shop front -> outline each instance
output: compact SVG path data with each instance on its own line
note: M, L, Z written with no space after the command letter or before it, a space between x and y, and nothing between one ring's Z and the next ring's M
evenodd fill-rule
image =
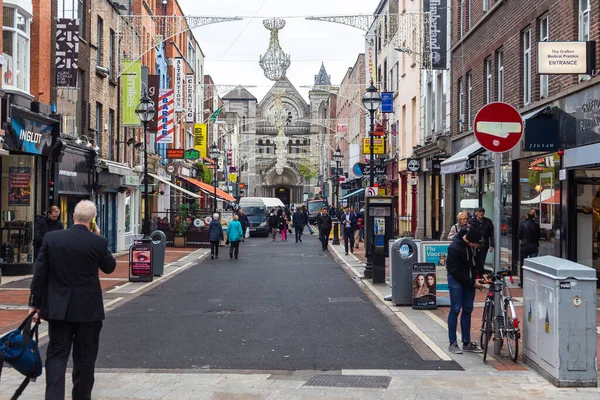
M94 166L96 157L96 153L82 145L72 144L67 144L63 152L60 162L55 165L55 169L57 176L55 188L57 195L57 205L61 211L60 218L66 228L73 226L73 214L75 207L80 200L88 200L91 198L90 194L94 188L93 181Z
M49 190L51 179L50 168L56 142L59 132L59 122L26 109L10 105L5 125L4 150L9 152L0 158L0 166L2 173L0 184L0 207L1 211L0 240L0 264L3 275L25 275L33 272L34 258L34 226L36 217L49 207Z
M125 202L125 196L121 195L129 189L125 184L125 178L134 172L127 165L108 160L99 159L97 164L96 175L97 191L94 199L96 203L98 212L97 223L103 234L108 240L108 244L109 248L112 252L116 252L118 247L117 239L118 213L118 201Z

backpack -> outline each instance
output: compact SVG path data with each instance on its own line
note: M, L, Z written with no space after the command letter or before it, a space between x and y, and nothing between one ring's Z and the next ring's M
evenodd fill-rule
M5 361L13 368L25 376L24 380L16 391L11 400L18 398L26 388L30 381L34 380L42 374L42 362L38 346L39 340L38 334L39 320L31 327L36 312L31 312L19 327L0 338L0 375Z

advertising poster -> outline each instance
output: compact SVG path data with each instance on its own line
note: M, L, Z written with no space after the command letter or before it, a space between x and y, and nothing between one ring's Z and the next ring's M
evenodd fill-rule
M130 250L130 275L137 278L147 278L152 281L152 244L138 244L132 246Z
M122 125L127 126L141 126L141 122L134 111L140 102L141 94L141 61L124 60L124 70L122 74L122 81L121 85L122 95Z
M445 243L435 242L427 243L425 242L422 244L423 258L424 263L431 263L435 265L438 278L437 283L437 291L448 291L446 264L448 249L450 242Z
M31 200L31 169L28 167L9 167L9 182L8 205L11 206L30 206Z
M436 297L437 290L436 287L436 265L432 263L414 263L412 273L413 309L433 309L437 308Z

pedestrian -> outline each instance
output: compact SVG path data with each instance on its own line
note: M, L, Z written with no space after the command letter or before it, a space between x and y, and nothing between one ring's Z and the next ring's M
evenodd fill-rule
M535 221L536 213L534 207L527 212L527 219L521 222L518 229L518 237L520 241L520 252L519 275L520 279L519 286L523 286L523 266L525 258L537 257L539 250L539 241L541 236L540 225Z
M307 227L311 236L314 232L310 224L309 219L309 215L307 209L305 205L303 205L302 208L302 212L304 215L305 220L305 224Z
M302 237L304 225L306 224L305 217L304 213L302 212L300 207L296 207L296 211L294 213L292 217L292 222L295 232L296 243L301 242L302 242Z
M283 241L287 241L288 226L289 222L288 214L284 211L283 211L281 216L279 219L279 226L281 234L281 240Z
M280 217L281 217L281 216L283 212L283 210L281 206L278 206L277 212L277 216Z
M481 240L481 245L477 250L476 257L477 268L483 270L488 252L494 252L494 227L492 221L488 218L485 217L485 209L482 207L478 207L475 211L475 216L469 222L470 226L476 225L479 229L482 237Z
M329 236L332 226L332 219L330 215L328 215L327 208L323 208L319 217L318 218L317 222L319 230L319 239L321 242L323 251L327 250L328 246Z
M60 215L60 209L56 206L51 206L47 211L46 215L44 216L41 215L36 217L34 229L34 258L36 258L42 245L45 234L53 231L64 230L64 227L61 221L58 219Z
M478 275L486 280L487 276L484 270L479 268L475 257L477 248L481 246L480 241L482 236L478 225L471 225L468 230L461 230L453 239L448 249L448 257L446 263L450 301L450 311L448 316L449 352L456 354L462 354L462 352L473 352L477 353L482 351L476 343L472 342L470 337L471 327L471 316L473 309L476 289L481 288L482 284L478 282ZM463 346L461 350L457 343L457 329L459 312L461 316L460 320Z
M242 241L245 241L245 236L248 235L249 237L249 227L250 225L248 217L245 213L244 215L242 208L240 207L238 210L238 215L240 223L241 223L243 232Z
M360 242L364 242L364 208L361 208L359 212L360 230Z
M279 218L277 217L276 210L272 209L268 218L268 225L272 236L272 240L275 241L276 237L276 235L279 223Z
M344 244L345 250L345 255L348 255L348 249L352 254L354 251L354 233L357 228L357 214L351 211L350 207L347 207L346 211L340 215L340 223L342 227L343 231Z
M358 207L354 207L354 213L356 216L356 225L354 229L354 237L355 249L359 249L361 223L360 220L360 213Z
M219 214L215 213L211 222L209 226L208 231L209 240L211 244L211 259L218 258L219 247L220 241L224 240L223 228L219 220L220 218Z
M455 235L459 233L461 229L467 229L469 225L469 217L467 213L465 212L459 212L457 216L457 223L452 226L448 234L448 238L447 239L451 241Z
M227 233L227 241L229 242L230 246L229 252L230 258L238 259L239 247L240 242L243 237L243 232L241 222L240 224L238 215L233 215L233 219L228 225L226 233Z
M108 248L108 240L100 235L100 230L94 221L96 216L96 206L90 200L82 200L76 205L73 216L74 225L66 230L47 233L44 237L31 283L29 304L31 313L37 311L35 319L42 318L48 321L49 340L45 364L46 376L45 399L65 399L65 374L72 345L73 347L73 380L72 399L90 399L94 382L94 371L98 350L100 333L105 315L98 270L108 274L113 273L117 263Z

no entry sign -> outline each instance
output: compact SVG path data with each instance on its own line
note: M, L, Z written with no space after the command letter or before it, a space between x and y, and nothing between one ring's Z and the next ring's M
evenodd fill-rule
M476 139L486 150L497 153L509 151L517 145L521 139L523 134L523 122L520 114L512 105L502 102L493 102L481 108L477 114L474 121L474 128Z

